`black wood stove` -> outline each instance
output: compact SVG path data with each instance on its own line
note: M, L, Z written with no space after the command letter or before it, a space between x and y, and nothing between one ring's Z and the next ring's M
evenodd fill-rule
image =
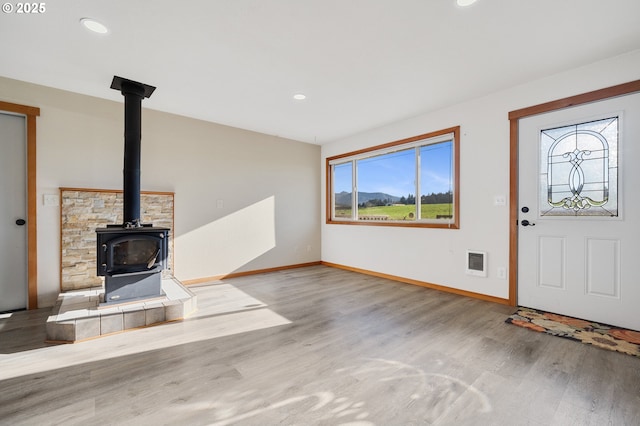
M105 276L104 304L122 303L162 296L161 282L163 270L167 268L168 246L168 228L154 227L150 224L142 224L140 217L140 169L141 147L141 99L150 97L155 88L147 85L115 76L110 87L121 92L125 101L125 139L124 143L123 196L124 207L123 224L116 224L96 229L97 237L97 276Z

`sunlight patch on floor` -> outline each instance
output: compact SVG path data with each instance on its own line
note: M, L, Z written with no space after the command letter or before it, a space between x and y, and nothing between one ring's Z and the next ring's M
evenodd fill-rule
M207 294L198 305L198 311L187 320L169 323L147 328L143 328L73 344L57 345L20 352L0 354L0 360L3 366L0 370L0 380L93 362L121 357L180 345L289 324L289 320L272 311L267 305L229 284L212 284L199 286L193 289L196 294Z

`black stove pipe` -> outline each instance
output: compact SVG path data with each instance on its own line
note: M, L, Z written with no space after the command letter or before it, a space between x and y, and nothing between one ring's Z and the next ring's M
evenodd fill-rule
M156 87L115 76L110 88L121 91L124 98L124 140L123 195L124 210L123 215L123 227L141 227L140 208L140 171L141 149L141 99L150 97Z

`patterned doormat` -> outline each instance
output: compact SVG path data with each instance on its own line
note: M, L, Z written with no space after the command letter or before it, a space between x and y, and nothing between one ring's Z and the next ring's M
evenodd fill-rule
M506 319L508 323L532 330L566 338L606 349L640 357L640 332L607 325L523 307L519 307L517 312Z

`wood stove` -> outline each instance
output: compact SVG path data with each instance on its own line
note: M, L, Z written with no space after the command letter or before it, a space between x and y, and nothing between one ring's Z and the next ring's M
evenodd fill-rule
M116 303L162 296L161 288L162 272L167 266L168 240L168 229L150 226L144 226L137 228L123 228L118 225L112 225L105 228L97 228L97 275L105 277L105 292L104 303Z
M162 296L161 282L163 270L167 268L168 246L168 228L155 227L151 224L142 224L140 217L140 169L141 147L141 99L150 97L155 88L141 83L115 76L110 87L121 92L125 100L125 136L123 182L123 199L124 203L123 224L116 224L96 229L97 237L97 276L105 276L104 304L120 303Z

